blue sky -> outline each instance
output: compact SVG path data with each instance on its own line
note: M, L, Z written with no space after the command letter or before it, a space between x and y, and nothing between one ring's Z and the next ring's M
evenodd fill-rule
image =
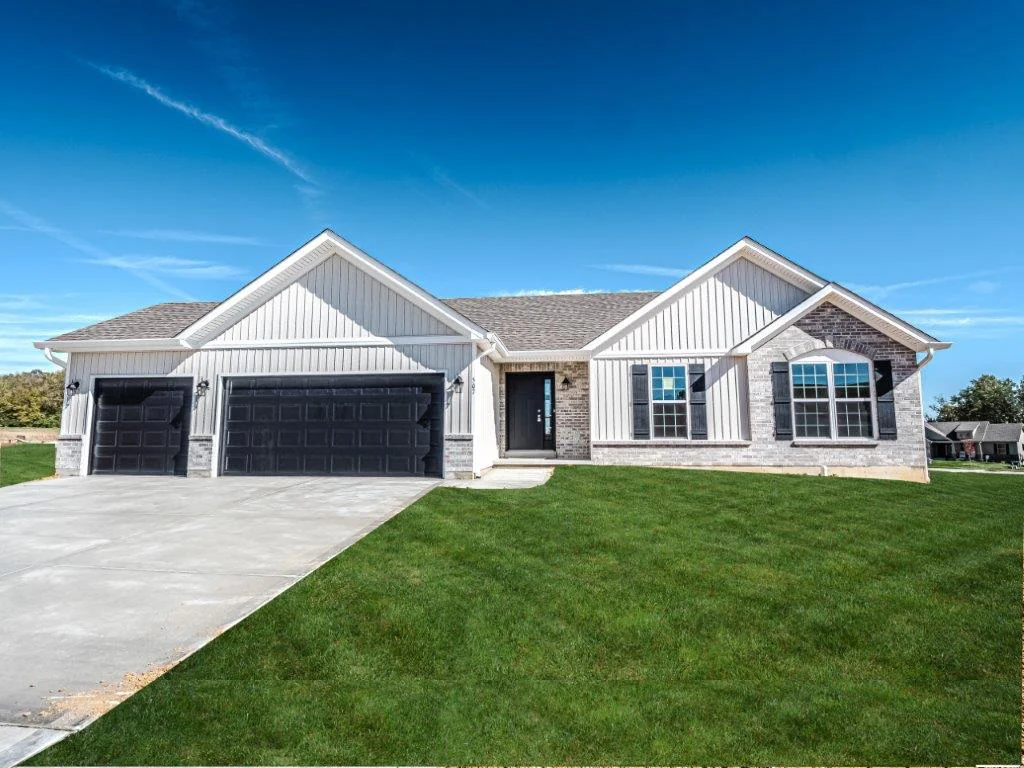
M1017 234L1024 215L1024 58L1018 54L1024 4L1009 3L388 3L287 4L186 0L160 3L24 3L8 8L2 30L0 104L0 371L47 366L30 341L159 301L222 298L328 225L440 297L533 291L661 289L746 234L956 344L926 370L926 398L954 391L982 372L1018 378L1024 373L1024 310L1021 305L1024 253Z

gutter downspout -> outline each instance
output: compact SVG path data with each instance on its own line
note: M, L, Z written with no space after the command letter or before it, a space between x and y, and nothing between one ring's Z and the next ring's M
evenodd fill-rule
M45 358L50 362L65 371L67 367L67 361L56 358L49 347L45 347L42 351Z
M934 347L930 345L926 349L925 357L917 363L916 368L919 374L918 379L919 397L922 407L922 415L924 411L922 378L920 372L934 357ZM930 451L927 439L925 439L925 474L926 482L930 483L930 471L929 464L931 459L930 455Z
M919 371L929 363L931 362L934 357L934 349L931 345L926 348L926 355L921 361L917 363L916 368Z

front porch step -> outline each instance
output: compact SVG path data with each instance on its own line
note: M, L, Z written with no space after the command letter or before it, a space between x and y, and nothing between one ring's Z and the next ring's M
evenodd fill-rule
M498 458L495 462L494 466L499 467L536 467L551 466L574 465L590 465L594 462L590 460L580 460L562 459L543 457L536 458L524 457L508 457L504 458Z

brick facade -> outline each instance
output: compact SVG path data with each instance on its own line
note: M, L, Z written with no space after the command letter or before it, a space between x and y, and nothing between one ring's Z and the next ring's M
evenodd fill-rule
M469 479L474 477L473 466L473 436L468 434L445 434L444 439L444 476L448 479Z
M499 388L498 409L498 441L499 455L505 457L507 442L506 377L508 373L554 373L555 454L558 459L583 460L590 458L590 426L589 403L590 393L589 366L587 362L550 362L546 363L508 363L499 365L498 384ZM564 378L570 379L571 385L566 391L560 387Z
M210 477L213 459L213 436L192 435L189 439L187 466L187 476L192 477Z
M77 476L81 474L82 445L82 436L62 435L57 438L55 446L55 472L60 477L66 477Z
M745 444L722 444L694 442L685 444L645 441L594 444L593 458L597 463L719 467L769 467L784 471L801 471L829 474L927 480L926 450L923 435L923 412L915 353L837 307L827 303L816 309L753 352L748 358L750 441ZM829 348L846 349L876 360L889 360L892 364L898 439L850 444L827 440L800 443L790 440L776 441L772 400L771 363L785 361L815 350Z

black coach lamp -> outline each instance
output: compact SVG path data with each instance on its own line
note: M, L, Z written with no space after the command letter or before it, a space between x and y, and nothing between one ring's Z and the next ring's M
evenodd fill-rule
M210 384L208 380L204 379L198 382L196 386L196 397L202 397L206 395L209 389Z
M451 382L451 389L456 393L461 393L463 386L463 380L460 374Z
M564 376L560 384L560 389L564 391L569 389L572 387L572 383L568 376Z
M65 387L66 393L68 396L72 396L79 390L80 386L80 382L76 380L71 382Z

